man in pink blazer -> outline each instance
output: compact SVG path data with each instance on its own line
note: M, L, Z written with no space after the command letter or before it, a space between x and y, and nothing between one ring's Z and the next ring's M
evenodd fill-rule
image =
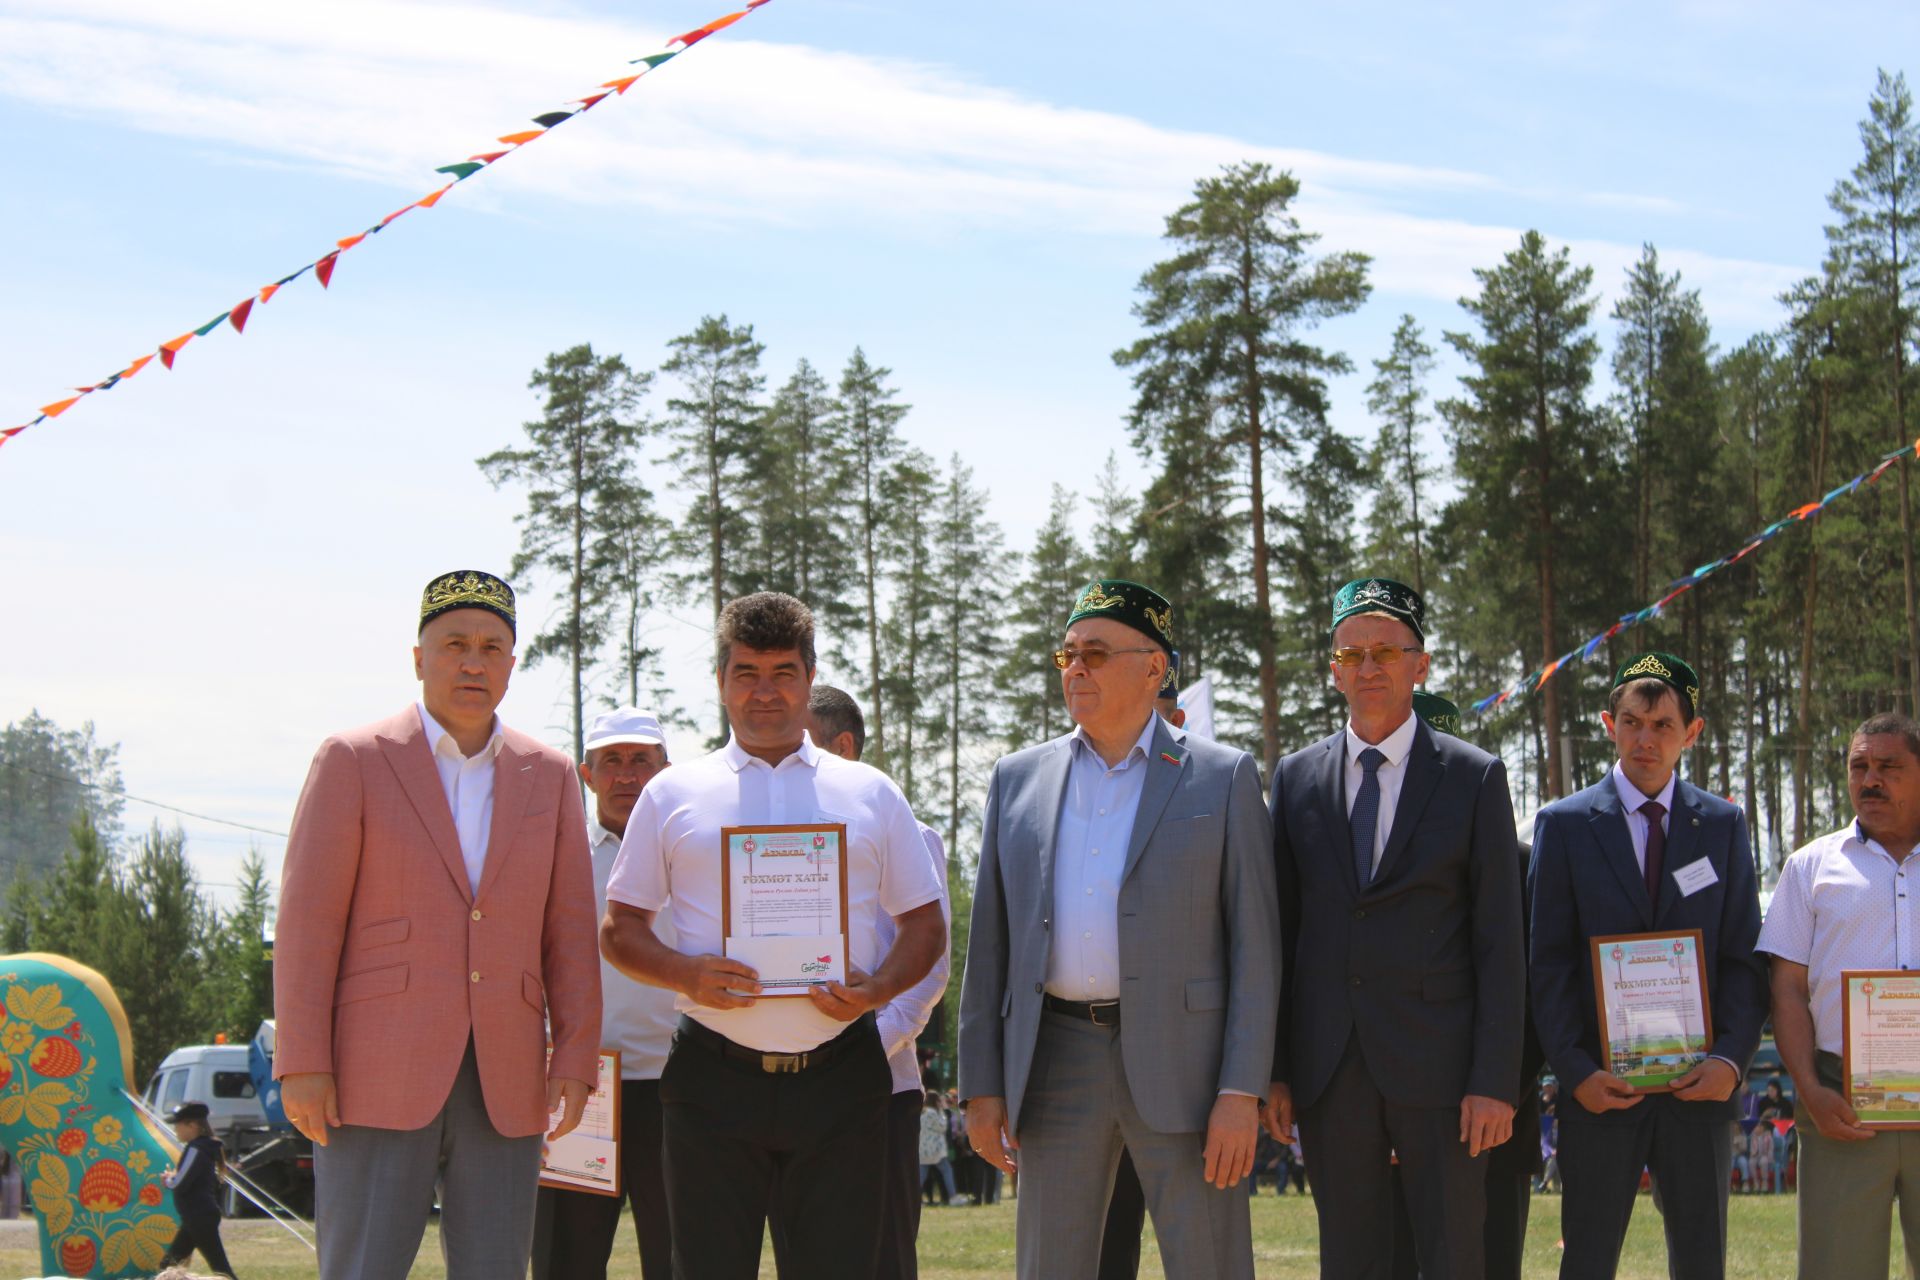
M410 1270L440 1181L442 1248L451 1277L520 1280L530 1247L541 1144L552 1110L565 1106L551 1137L575 1127L596 1073L601 1005L593 885L580 790L569 758L500 723L495 714L514 664L514 598L508 584L483 572L461 571L436 578L424 592L415 662L422 700L391 718L329 738L319 749L299 802L285 858L275 957L276 1070L286 1115L315 1142L321 1280L401 1280Z

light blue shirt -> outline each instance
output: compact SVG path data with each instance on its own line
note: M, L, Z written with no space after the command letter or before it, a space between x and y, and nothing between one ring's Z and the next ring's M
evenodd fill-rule
M1046 990L1059 998L1087 1002L1110 1001L1120 998L1118 939L1118 897L1130 841L1147 773L1148 755L1159 718L1150 714L1137 741L1118 765L1109 768L1082 730L1077 727L1068 744L1072 757L1053 850L1054 886L1053 921Z

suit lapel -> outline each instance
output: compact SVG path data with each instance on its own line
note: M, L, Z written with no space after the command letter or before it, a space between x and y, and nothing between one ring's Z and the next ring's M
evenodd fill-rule
M1316 789L1329 834L1337 841L1336 856L1344 868L1340 879L1356 897L1360 891L1352 850L1351 825L1346 803L1345 786L1346 740L1344 729L1324 741L1322 756L1318 766Z
M1373 878L1373 884L1379 884L1389 875L1403 855L1421 815L1444 775L1445 764L1424 723L1416 720L1415 736L1408 753L1406 770L1382 858Z
M1037 851L1039 878L1039 904L1043 918L1050 918L1053 913L1053 893L1055 846L1060 815L1064 800L1073 753L1070 739L1059 739L1053 745L1053 749L1039 761L1035 779L1036 797L1040 802Z
M1121 877L1123 883L1130 876L1179 781L1186 764L1186 751L1182 743L1176 742L1167 723L1156 714L1154 732L1150 740L1147 758L1138 765L1146 771L1129 841L1126 860Z
M494 763L494 784L488 844L477 899L484 898L498 877L534 790L534 766L529 758L515 751L503 741Z
M382 749L411 804L462 894L470 900L472 896L452 814L416 708L396 719L390 732L379 735Z
M1679 897L1679 888L1673 872L1696 860L1698 855L1700 807L1698 793L1688 784L1680 779L1675 786L1672 811L1669 817L1662 878L1653 918L1656 926Z
M1627 824L1626 817L1610 774L1596 789L1589 821L1592 831L1605 859L1641 918L1645 929L1654 928L1653 903L1649 897Z

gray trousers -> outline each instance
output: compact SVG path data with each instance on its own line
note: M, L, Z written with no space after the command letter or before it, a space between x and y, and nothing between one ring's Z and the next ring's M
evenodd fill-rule
M1891 1220L1896 1198L1908 1275L1920 1274L1920 1131L1884 1130L1864 1141L1836 1141L1822 1136L1805 1108L1796 1106L1795 1118L1799 1144L1798 1189L1798 1277L1805 1280L1885 1280L1890 1275ZM1834 1055L1821 1053L1817 1064L1822 1082L1840 1088L1839 1061Z
M1130 1151L1157 1235L1166 1280L1253 1280L1248 1181L1221 1192L1203 1179L1204 1132L1162 1133L1149 1128L1135 1109L1121 1057L1122 1028L1107 1028L1049 1011L1042 1015L1017 1138L1021 1174L1017 1213L1017 1270L1020 1280L1096 1280L1107 1209L1122 1148Z
M331 1130L327 1146L314 1146L320 1280L405 1280L414 1262L434 1200L436 1182L443 1180L440 1238L447 1275L462 1280L524 1280L529 1262L542 1137L506 1138L496 1133L487 1115L471 1043L437 1120L419 1130L390 1130L347 1125Z

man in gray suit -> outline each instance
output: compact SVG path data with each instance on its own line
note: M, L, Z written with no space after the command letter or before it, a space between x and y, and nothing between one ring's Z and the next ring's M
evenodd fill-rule
M1413 713L1413 691L1427 677L1423 602L1414 590L1387 578L1346 583L1334 599L1331 673L1350 710L1341 731L1280 761L1273 782L1274 843L1287 964L1267 1123L1279 1138L1297 1117L1320 1228L1321 1274L1329 1280L1389 1280L1393 1265L1390 1152L1400 1158L1421 1275L1429 1280L1483 1280L1487 1152L1509 1140L1520 1080L1526 979L1516 835L1504 767L1497 758L1452 736L1430 732Z
M1253 1269L1247 1187L1271 1057L1279 988L1279 925L1268 824L1255 765L1246 752L1187 737L1153 713L1172 645L1172 606L1135 582L1107 579L1091 583L1076 599L1056 661L1074 733L1000 759L990 780L960 1016L960 1090L969 1101L969 1134L975 1150L1009 1172L1021 1162L1016 1256L1020 1280L1094 1280L1108 1199L1123 1144L1139 1172L1169 1280L1251 1280Z

